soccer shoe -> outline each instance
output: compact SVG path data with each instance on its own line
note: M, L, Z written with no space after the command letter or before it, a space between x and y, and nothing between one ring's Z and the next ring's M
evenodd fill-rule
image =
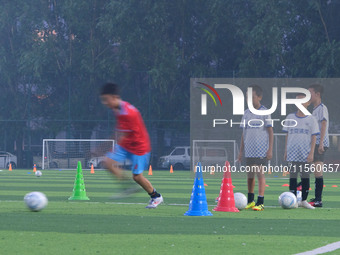
M322 201L314 201L314 205L312 206L317 207L323 207L323 205Z
M303 201L301 201L301 207L308 209L314 209L316 208L311 205L305 200Z
M145 208L151 209L155 208L162 203L163 203L163 198L161 195L160 197L152 198L150 199L149 203Z
M249 203L248 203L246 207L244 208L246 209L250 209L254 207L255 206L255 202L253 201Z
M315 200L315 198L313 198L309 200L311 201L307 202L312 206L314 206Z
M317 200L314 198L310 200L309 204L314 207L323 207L323 204L321 200Z
M262 204L258 205L254 205L256 206L252 207L252 210L257 211L263 211L264 209L264 205Z

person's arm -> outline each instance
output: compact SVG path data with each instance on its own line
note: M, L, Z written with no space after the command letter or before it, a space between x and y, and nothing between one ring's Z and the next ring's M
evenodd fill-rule
M238 159L237 159L240 163L242 159L242 156L244 148L244 141L243 134L242 134L241 138L240 151L239 149Z
M312 135L311 142L311 149L307 158L307 163L312 163L314 158L314 152L316 141L316 135Z
M274 141L273 134L273 128L271 127L267 127L267 131L269 136L269 146L266 156L269 161L272 157L273 145L273 139Z
M324 119L321 123L320 138L320 143L318 148L318 152L321 154L325 153L324 152L324 145L323 143L325 136L327 125L327 120Z

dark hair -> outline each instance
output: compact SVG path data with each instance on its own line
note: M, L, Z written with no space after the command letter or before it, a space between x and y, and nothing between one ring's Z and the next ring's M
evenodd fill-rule
M298 93L297 92L296 97L301 96L307 97L306 96L306 94L302 93Z
M311 88L316 92L314 93L319 93L321 98L322 94L323 94L323 86L319 84L313 84L308 87Z
M101 95L119 95L119 89L117 84L113 83L108 83L104 84L104 85L101 90Z
M262 97L263 95L263 91L261 87L257 85L251 85L250 87L254 90L252 91L256 91L255 92L258 97Z

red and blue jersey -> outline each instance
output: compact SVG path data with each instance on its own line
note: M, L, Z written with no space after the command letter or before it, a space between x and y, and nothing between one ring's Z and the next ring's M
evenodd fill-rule
M123 148L129 152L136 155L143 155L150 152L151 148L149 136L140 112L134 106L127 102L121 101L120 107L120 111L115 113L117 121L116 131L124 133L123 139L118 139L118 144Z

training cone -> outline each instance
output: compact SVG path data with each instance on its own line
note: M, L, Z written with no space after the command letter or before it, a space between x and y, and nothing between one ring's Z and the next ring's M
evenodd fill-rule
M86 193L84 181L82 170L81 162L79 161L78 160L77 172L74 184L73 193L69 200L90 200L86 195Z
M215 211L232 212L239 212L239 211L235 206L234 194L230 170L230 165L228 161L227 160L225 164L226 170L222 180L220 192L217 205L213 210Z
M12 171L12 164L10 162L9 167L9 171Z
M89 173L94 174L95 173L93 164L91 164L91 172Z
M33 172L36 172L37 171L36 167L36 163L35 165L34 163Z
M208 211L208 207L205 190L204 185L202 169L201 163L198 163L195 176L195 179L191 195L191 197L189 205L189 210L183 215L190 216L212 216L212 212Z
M173 166L171 164L170 169L170 173L173 173Z
M149 169L148 175L153 175L152 168L152 166L150 164Z

